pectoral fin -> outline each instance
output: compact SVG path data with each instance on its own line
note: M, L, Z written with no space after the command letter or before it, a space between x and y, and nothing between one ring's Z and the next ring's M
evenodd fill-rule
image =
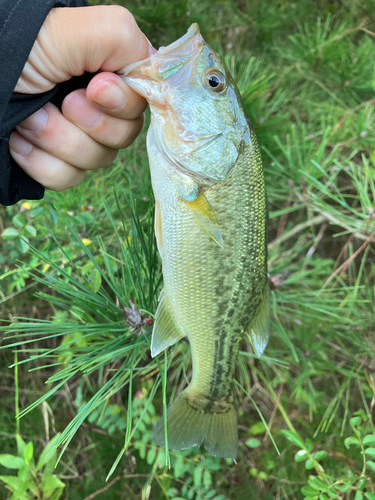
M261 301L253 319L246 329L246 333L250 341L257 356L261 356L267 345L269 337L270 315L270 306L269 287L267 282L265 286Z
M154 357L168 347L172 345L185 336L177 325L164 291L162 291L159 298L159 305L156 312L155 318L155 322L152 335L151 346L151 356Z
M192 201L185 199L184 200L189 209L191 209L194 214L200 223L204 228L212 239L221 247L223 247L223 240L218 223L216 216L210 204L202 192L198 191L196 198Z

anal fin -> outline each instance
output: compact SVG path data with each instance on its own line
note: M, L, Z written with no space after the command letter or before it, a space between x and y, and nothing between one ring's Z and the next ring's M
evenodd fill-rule
M246 333L250 341L257 356L261 356L267 345L269 337L270 319L270 307L269 286L267 281L257 310L253 319L246 329Z
M160 207L158 202L156 200L155 205L155 220L154 224L155 234L158 250L161 257L162 259L163 257L163 252L164 248L163 241L162 227L161 212Z
M163 290L159 298L159 304L155 316L155 321L152 335L151 346L151 356L154 357L168 347L172 345L185 336L184 334L178 326L175 320L166 296Z
M212 239L221 247L223 247L223 240L215 213L207 199L201 191L198 191L196 198L192 201L185 199L184 200L189 209L191 209L194 214L197 218L200 223L204 228Z

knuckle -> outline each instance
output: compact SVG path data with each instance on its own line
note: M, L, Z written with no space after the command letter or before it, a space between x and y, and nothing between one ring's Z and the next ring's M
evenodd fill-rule
M43 181L43 185L49 189L53 190L57 192L61 192L65 190L68 186L65 177L66 169L64 164L59 162L60 163L58 167L54 172L45 177Z
M97 143L98 138L93 139L90 135L82 134L79 141L77 137L72 137L72 140L68 141L64 141L64 147L61 148L59 156L64 159L64 161L79 168L91 170L110 165L116 156L117 152L103 144L102 139Z
M56 183L56 179L52 179L52 182L45 186L46 187L56 192L62 192L69 188L71 186L64 186L58 183Z
M133 144L137 136L136 135L132 135L134 136L128 137L127 142L123 144L121 149L123 149L127 148Z
M72 140L63 141L59 146L59 157L63 158L66 162L74 164L75 163L74 158L76 161L82 157L82 152L86 149L83 144L83 140L77 141L75 137L72 137Z
M85 171L84 171L64 162L58 162L58 164L55 171L44 184L47 188L57 192L62 192L77 185L81 183L85 175Z
M108 148L108 149L103 157L101 163L100 161L100 166L103 167L107 167L111 165L115 159L118 153L118 149L112 149Z
M118 149L122 149L126 148L131 145L142 130L144 120L142 115L135 119L125 121L123 127L117 127L113 132L108 140L107 146Z
M129 131L128 129L125 131L117 129L118 130L114 130L112 134L108 137L108 141L106 145L110 148L117 149L123 147L123 144L126 144L128 140Z
M127 145L131 145L141 132L143 128L145 120L145 117L143 113L138 119L133 120L133 129L131 134L130 135L130 141Z
M126 141L123 142L121 146L122 149L126 148L132 145L138 135L138 131L132 131L132 133L131 133L127 136Z
M115 5L108 6L107 19L107 23L111 30L111 39L117 40L120 45L125 47L129 51L131 48L131 53L130 62L132 62L146 58L148 54L148 43L145 37L142 33L132 13L124 7Z
M128 9L121 7L121 11L120 9L121 15L119 12L120 20L125 26L126 26L128 30L133 31L138 30L138 26L133 15L132 14Z
M134 17L129 10L123 7L116 5L111 6L110 14L112 18L112 25L114 29L118 29L120 36L125 37L130 40L134 37L136 33L139 29Z
M71 180L68 187L74 187L82 182L85 176L85 171L84 171L80 169L76 169L76 174ZM65 189L67 189L66 187Z

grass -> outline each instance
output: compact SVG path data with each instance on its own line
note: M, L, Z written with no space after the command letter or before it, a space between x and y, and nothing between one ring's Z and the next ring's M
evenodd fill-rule
M260 361L254 356L249 345L243 344L236 374L239 416L240 450L237 464L213 459L200 450L170 453L170 468L164 466L169 457L151 442L151 429L165 405L188 381L191 369L189 347L183 341L157 360L150 359L149 347L152 316L161 286L160 263L153 238L152 201L144 132L109 170L89 174L83 184L65 193L47 193L43 201L0 210L3 227L36 228L29 235L30 249L23 254L15 240L4 240L0 259L1 311L7 338L1 351L4 379L1 435L5 452L13 452L15 434L13 383L13 350L18 350L20 432L37 444L46 441L46 428L61 432L60 462L56 470L66 485L63 498L123 497L124 488L129 498L154 499L258 498L267 499L375 499L375 470L371 464L371 438L374 434L375 368L375 146L374 123L375 85L375 23L371 1L272 1L174 2L145 0L132 3L131 10L154 46L165 45L180 36L194 20L199 22L205 39L226 58L226 63L237 81L258 137L262 152L270 210L269 239L269 277L272 289L272 324L270 344ZM129 324L129 297L142 315ZM0 489L0 498L8 498L8 492Z

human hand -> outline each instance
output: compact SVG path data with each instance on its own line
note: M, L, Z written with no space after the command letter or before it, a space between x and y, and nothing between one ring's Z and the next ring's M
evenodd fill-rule
M10 137L9 147L11 156L26 173L48 189L60 191L78 184L83 178L86 171L110 165L116 157L118 149L130 146L143 127L143 112L148 103L130 88L120 77L113 73L131 63L147 58L152 49L147 39L139 29L132 15L125 8L118 6L95 6L80 8L53 8L47 17L39 33L14 92L31 93L41 93L51 89L58 83L87 72L103 71L91 80L87 88L74 91L65 97L62 106L62 112L50 102L18 125Z

